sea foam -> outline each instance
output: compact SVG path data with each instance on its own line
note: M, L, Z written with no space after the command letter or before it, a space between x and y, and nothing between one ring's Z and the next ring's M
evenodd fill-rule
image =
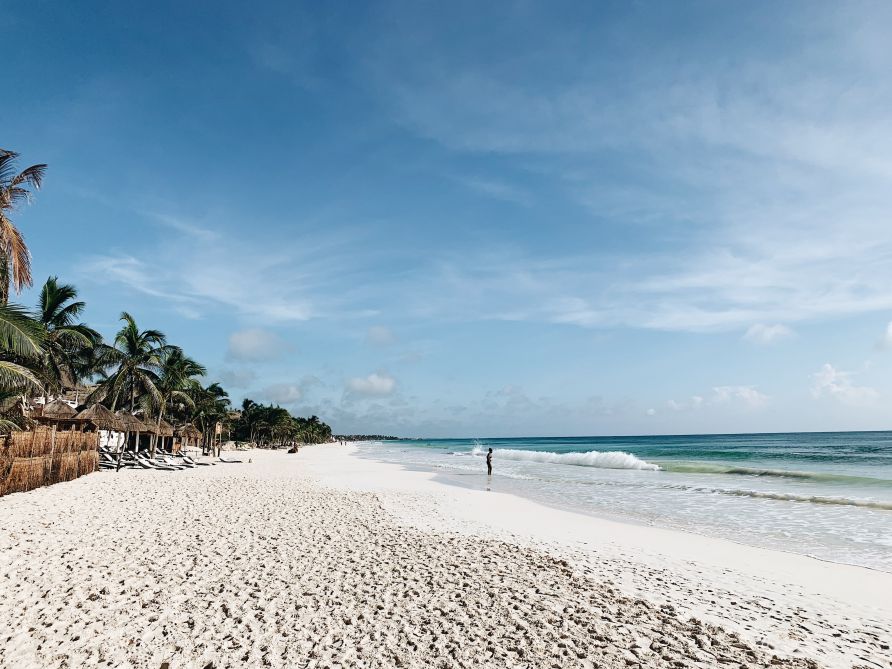
M629 453L619 451L603 452L597 451L562 453L543 451L508 449L494 449L494 455L496 459L500 459L541 463L570 465L610 469L622 469L656 471L661 470L658 465L646 462ZM487 451L482 447L476 444L472 451L472 455L483 455Z

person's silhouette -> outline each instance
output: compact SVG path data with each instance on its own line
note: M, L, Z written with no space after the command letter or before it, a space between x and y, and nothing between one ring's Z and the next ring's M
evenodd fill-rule
M492 448L489 448L486 458L487 470L488 475L492 475L492 462L493 452Z

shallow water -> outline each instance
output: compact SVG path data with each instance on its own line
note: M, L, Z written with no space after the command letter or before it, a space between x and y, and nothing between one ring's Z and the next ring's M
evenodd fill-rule
M892 432L850 432L737 435L541 438L378 442L360 445L361 455L434 472L450 484L513 493L555 506L598 515L675 528L892 572ZM483 457L488 447L494 448L494 476L488 480Z

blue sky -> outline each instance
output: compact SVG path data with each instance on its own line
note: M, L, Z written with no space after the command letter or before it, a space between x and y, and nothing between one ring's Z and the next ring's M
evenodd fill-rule
M892 187L892 45L885 31L892 13L887 3L752 2L350 3L75 3L0 3L7 65L4 69L3 146L50 167L44 189L17 220L33 252L36 281L54 273L78 286L88 303L88 323L110 335L125 308L206 364L234 397L278 402L299 414L317 413L339 430L434 436L557 435L888 428L892 383Z

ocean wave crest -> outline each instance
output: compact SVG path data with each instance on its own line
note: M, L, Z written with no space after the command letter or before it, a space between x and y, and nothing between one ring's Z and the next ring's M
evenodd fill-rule
M813 472L790 470L757 468L720 464L689 462L678 462L674 463L664 463L661 468L666 471L678 473L696 473L736 475L804 480L820 482L830 482L884 485L892 485L891 480L824 472Z
M786 493L779 493L763 491L743 490L714 489L710 492L727 495L749 497L774 500L817 504L851 506L871 509L892 510L892 503L887 502L836 497L801 495Z
M622 469L656 471L660 470L660 466L644 461L629 453L617 451L607 452L594 451L582 452L560 453L545 451L533 451L510 449L494 449L494 455L498 459L554 464L559 464L610 469ZM483 455L486 449L476 444L470 453L474 455Z

